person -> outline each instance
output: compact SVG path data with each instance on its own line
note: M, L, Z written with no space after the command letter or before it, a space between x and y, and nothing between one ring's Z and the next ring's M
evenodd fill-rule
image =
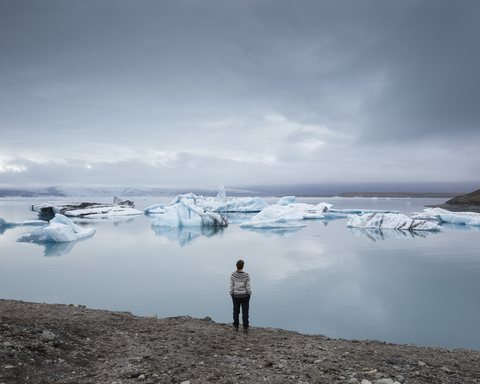
M249 302L252 293L249 274L243 271L244 265L244 260L238 260L236 264L237 270L231 274L230 281L230 288L229 292L232 298L233 304L233 323L235 331L238 331L239 327L239 320L240 308L241 306L243 325L243 331L247 333L249 325Z

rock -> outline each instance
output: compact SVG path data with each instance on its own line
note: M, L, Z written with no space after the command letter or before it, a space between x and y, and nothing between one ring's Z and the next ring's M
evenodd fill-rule
M373 369L375 370L372 370L364 372L365 375L370 376L375 376L377 372L377 369Z
M362 384L373 384L371 382L365 379L363 379L361 383Z
M398 381L396 382L399 382L401 384L403 384L405 382L405 378L403 376L399 375L394 378Z
M15 367L11 365L7 365L3 368L7 369L11 369Z
M158 318L157 314L155 314L151 315L144 316L142 317L156 319Z
M349 381L349 383L355 384L359 383L358 379L355 378L351 378Z
M142 374L138 376L138 381L144 381L146 378L144 374Z
M392 379L388 379L384 378L385 379L380 379L376 381L376 384L393 384L393 380Z
M419 361L418 364L420 366L424 366L427 364L425 362L421 361Z
M56 336L53 332L49 331L43 331L42 336L41 334L42 338L43 338L47 340L54 340Z
M185 382L181 382L181 384L190 384L190 381L183 381Z
M452 371L452 370L445 366L442 366L440 369L445 372L447 373L451 373Z

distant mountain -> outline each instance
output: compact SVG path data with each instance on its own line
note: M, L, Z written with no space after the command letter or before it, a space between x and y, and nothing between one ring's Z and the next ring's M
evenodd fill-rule
M443 204L434 206L435 207L443 208L452 211L461 211L480 212L480 189L473 192L455 197L447 201Z
M215 189L164 188L141 188L119 187L83 187L58 186L46 188L8 188L0 189L0 197L60 197L64 198L69 197L113 197L115 196L127 198L140 197L153 197L176 196L180 194L184 194L190 192L200 196L216 196L219 190ZM232 196L265 196L265 193L257 191L236 189L226 189L227 195Z

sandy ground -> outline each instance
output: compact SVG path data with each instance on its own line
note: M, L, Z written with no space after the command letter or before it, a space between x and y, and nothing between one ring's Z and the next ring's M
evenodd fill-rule
M379 341L331 339L321 335L305 335L280 329L251 327L249 333L235 332L231 324L214 323L210 318L197 319L186 316L160 319L134 316L130 313L106 311L56 304L42 304L0 299L0 383L107 383L111 384L144 383L373 383L381 384L402 383L480 383L480 352L462 349L448 350L433 346L427 347L391 344Z

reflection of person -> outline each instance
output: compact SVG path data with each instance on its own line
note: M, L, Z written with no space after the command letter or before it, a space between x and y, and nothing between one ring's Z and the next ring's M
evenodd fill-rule
M248 332L249 320L249 303L252 292L250 284L250 278L247 272L243 272L244 262L243 260L238 260L236 264L238 270L231 274L230 281L230 288L229 292L233 301L233 324L236 331L238 331L239 325L240 306L242 311L243 329L244 332Z

